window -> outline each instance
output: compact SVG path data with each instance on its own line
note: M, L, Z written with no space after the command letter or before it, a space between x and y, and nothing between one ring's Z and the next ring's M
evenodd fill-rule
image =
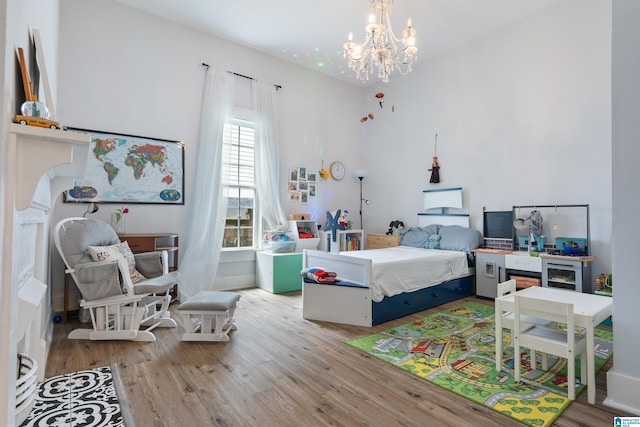
M255 158L255 147L254 142L255 130L252 122L238 119L232 119L225 124L223 140L223 155L222 174L224 186L224 196L227 200L228 204L225 222L225 229L223 241L223 248L239 248L254 247L256 242L256 220Z

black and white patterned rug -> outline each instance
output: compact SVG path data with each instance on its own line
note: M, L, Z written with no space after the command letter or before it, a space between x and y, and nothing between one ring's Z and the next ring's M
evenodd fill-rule
M115 382L111 367L106 366L98 368L70 373L48 378L39 386L34 406L26 420L22 423L20 427L34 426L97 427L107 426L114 427L125 427L125 422L116 391L116 382L119 382L119 377Z

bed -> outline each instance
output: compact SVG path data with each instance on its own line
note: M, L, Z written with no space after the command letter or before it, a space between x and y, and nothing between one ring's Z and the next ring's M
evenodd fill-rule
M475 276L474 259L472 250L482 245L482 235L478 231L456 225L448 226L435 224L423 227L413 227L403 231L400 247L335 253L305 250L303 256L303 271L313 267L336 273L341 282L334 283L316 283L309 279L303 280L302 290L303 298L303 318L311 320L318 320L362 326L371 326L475 294Z

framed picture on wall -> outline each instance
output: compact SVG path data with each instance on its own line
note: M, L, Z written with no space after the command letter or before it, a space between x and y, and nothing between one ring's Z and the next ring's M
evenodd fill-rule
M66 128L66 130L86 133L90 134L89 154L85 174L82 178L74 180L73 187L64 191L64 201L67 202L147 204L184 204L184 143L177 141L74 128Z
M304 166L299 166L298 171L298 180L306 180L307 178L307 168Z
M289 201L292 202L300 202L300 192L298 191L289 191Z
M310 182L316 182L316 172L307 171L307 180Z
M298 179L298 169L296 168L290 168L289 177L289 181L297 181Z

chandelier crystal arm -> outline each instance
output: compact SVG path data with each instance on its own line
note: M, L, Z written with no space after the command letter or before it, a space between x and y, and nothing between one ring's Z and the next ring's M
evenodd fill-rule
M368 22L365 28L365 40L361 45L353 42L353 33L349 33L347 41L343 46L344 50L344 55L348 60L348 66L355 72L358 79L364 81L369 80L369 74L373 74L375 66L378 70L378 77L385 83L389 81L390 74L396 69L404 75L412 71L413 62L417 59L416 32L412 25L411 17L407 22L407 27L403 30L401 39L396 36L392 29L390 19L393 0L370 0L371 10ZM402 43L402 47L398 48L398 43Z

